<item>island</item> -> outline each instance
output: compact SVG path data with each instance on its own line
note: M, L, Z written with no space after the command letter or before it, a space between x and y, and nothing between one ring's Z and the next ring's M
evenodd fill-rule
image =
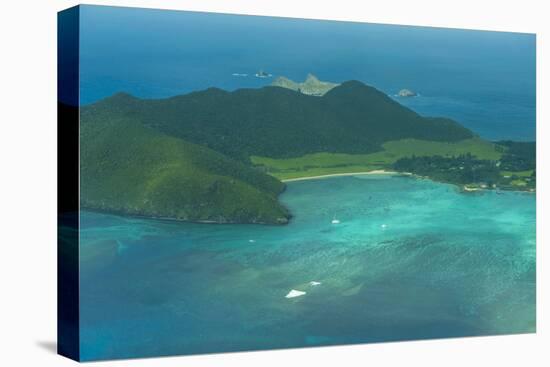
M273 75L262 70L259 70L256 74L255 72L255 76L259 78L268 78L272 76Z
M322 96L332 89L338 86L340 84L320 80L314 75L310 73L307 76L304 82L296 82L289 79L283 76L277 77L270 85L289 89L308 95L317 96Z
M125 93L119 93L81 109L81 189L81 207L85 209L152 218L209 223L243 223L280 225L288 223L292 215L277 198L287 186L283 181L311 177L372 172L376 173L393 172L450 183L468 192L482 189L536 191L535 142L486 141L452 119L422 116L397 102L372 86L353 80L332 86L311 76L305 82L295 85L240 89L231 92L213 88L163 99L140 99ZM322 85L330 88L321 94L322 88L308 88Z

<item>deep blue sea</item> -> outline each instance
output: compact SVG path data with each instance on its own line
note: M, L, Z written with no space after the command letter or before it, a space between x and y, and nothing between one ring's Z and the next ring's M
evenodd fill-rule
M258 79L253 75L261 69L276 76L283 75L295 80L303 80L309 72L324 80L340 82L352 79L359 80L392 95L404 87L420 93L418 98L398 99L402 103L424 115L451 117L487 139L535 140L535 87L536 39L534 34L477 31L279 18L89 6L83 6L81 13L81 104L87 104L121 91L145 98L161 98L214 87L230 90L247 87L260 87L271 83L272 78ZM248 76L233 76L234 72Z
M81 355L84 360L329 345L338 344L535 332L535 194L514 192L461 193L453 186L415 178L371 175L291 182L280 200L295 214L290 224L285 226L174 223L82 212L80 280ZM307 293L297 298L284 298L293 289Z

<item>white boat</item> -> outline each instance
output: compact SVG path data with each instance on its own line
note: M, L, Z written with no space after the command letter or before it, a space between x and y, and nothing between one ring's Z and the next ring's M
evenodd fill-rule
M321 282L315 281L311 281L309 284L312 286L317 286L322 284Z
M341 221L335 218L332 218L334 219L330 222L333 224L339 224L340 222Z

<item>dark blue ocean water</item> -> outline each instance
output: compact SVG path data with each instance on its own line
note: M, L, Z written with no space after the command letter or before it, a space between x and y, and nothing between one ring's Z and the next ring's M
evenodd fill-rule
M81 103L87 104L123 90L140 97L155 98L166 97L214 86L229 90L246 87L261 87L272 80L253 77L260 68L276 76L283 75L295 80L303 80L307 73L313 73L323 80L338 82L354 79L364 82L392 95L404 87L421 93L419 98L398 99L404 104L425 115L451 117L488 139L535 140L535 35L322 21L107 7L83 6L81 14ZM244 73L248 77L233 76L232 73Z
M460 193L454 186L411 178L371 175L291 182L280 200L295 214L289 225L281 226L174 223L85 212L81 213L80 280L81 357L85 360L293 347L535 332L535 195L527 193L506 192ZM290 299L284 297L292 289L307 292L303 296ZM341 223L332 224L334 217Z

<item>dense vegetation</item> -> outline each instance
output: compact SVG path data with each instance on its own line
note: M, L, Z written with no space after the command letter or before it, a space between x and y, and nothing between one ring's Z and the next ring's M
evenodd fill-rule
M400 171L413 173L421 176L425 176L440 181L462 184L478 183L482 183L488 187L492 187L494 183L498 181L500 174L497 164L493 161L476 159L470 153L456 157L443 157L439 156L423 157L418 157L414 156L400 159L395 162L393 166L395 170Z
M469 153L453 157L431 156L415 156L400 158L392 165L396 171L407 172L444 182L463 185L468 189L484 188L493 189L534 190L536 186L536 174L532 163L535 157L528 154L533 150L517 150L512 149L506 150L499 161L483 159L478 159ZM513 162L513 167L503 162Z
M519 171L534 170L536 166L536 142L523 142L503 141L498 143L499 146L504 147L504 153L501 159L501 167L503 170L514 171Z
M197 221L282 224L288 221L289 213L276 199L285 186L277 180L209 149L152 130L134 121L103 116L92 109L85 109L81 116L81 206L85 208L128 214L179 220Z
M457 141L474 137L472 132L451 120L423 117L396 102L380 91L356 81L348 81L334 88L321 97L310 96L280 87L266 87L258 89L245 89L229 92L214 88L161 100L142 100L123 94L116 95L93 106L115 117L130 118L161 132L207 147L247 163L251 155L275 158L290 158L312 153L325 152L356 154L372 153L382 149L382 144L388 141L410 138L435 141Z

